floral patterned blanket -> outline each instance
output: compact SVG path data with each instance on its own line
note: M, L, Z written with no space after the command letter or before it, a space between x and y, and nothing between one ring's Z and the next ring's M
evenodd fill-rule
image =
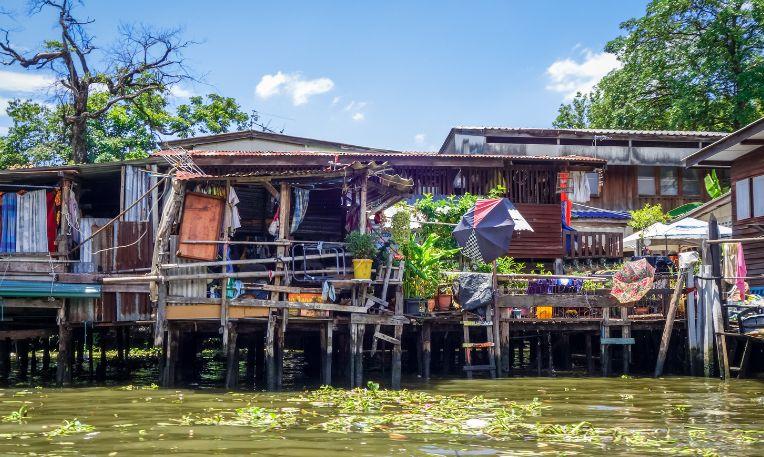
M613 278L613 286L611 290L611 295L615 297L620 303L629 303L639 301L653 286L655 269L648 263L646 259L642 259L632 262L626 262L621 270L616 273Z

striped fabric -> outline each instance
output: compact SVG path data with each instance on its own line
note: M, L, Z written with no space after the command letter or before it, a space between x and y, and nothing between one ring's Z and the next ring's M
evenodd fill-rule
M3 194L2 199L2 233L0 239L0 252L16 252L16 234L17 200L17 195L11 192Z

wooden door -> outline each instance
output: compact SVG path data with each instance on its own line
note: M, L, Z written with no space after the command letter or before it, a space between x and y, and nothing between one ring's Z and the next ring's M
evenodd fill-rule
M185 241L196 240L219 240L225 201L223 197L188 192L185 196L179 236L179 243L178 256L196 260L212 261L216 259L219 245L214 243L210 244L195 244L185 243Z

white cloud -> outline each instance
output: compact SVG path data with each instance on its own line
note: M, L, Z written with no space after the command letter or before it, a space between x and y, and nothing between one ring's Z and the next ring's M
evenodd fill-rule
M364 109L367 104L368 103L364 102L351 101L351 102L347 104L344 108L345 111L358 111Z
M333 106L338 104L340 102L341 98L340 96L336 96L332 99L332 103L331 103Z
M426 139L426 134L422 133L417 133L416 135L415 133L414 140L415 144L419 145L423 145L425 143Z
M177 98L189 98L196 95L193 91L182 87L178 85L174 85L170 87L169 91L171 95Z
M363 121L365 119L365 115L364 114L360 112L357 112L353 114L352 119L357 122Z
M19 92L30 93L45 89L53 85L55 81L51 76L36 73L0 71L0 90L14 92Z
M583 60L579 61L569 58L556 60L547 68L546 72L551 82L545 87L551 91L564 93L567 100L572 99L577 92L587 93L608 73L612 70L619 67L620 63L615 55L605 52L595 53L588 49L581 50Z
M308 103L310 97L328 92L332 90L334 86L334 82L328 78L305 79L300 73L284 73L279 71L275 74L268 74L263 76L255 89L256 94L261 98L265 99L282 94L291 96L293 104L297 106Z

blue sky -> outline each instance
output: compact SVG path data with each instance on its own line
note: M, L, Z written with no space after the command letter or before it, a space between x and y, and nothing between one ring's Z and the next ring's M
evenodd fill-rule
M119 24L140 22L161 27L182 27L186 38L199 42L185 53L191 68L202 82L174 88L180 102L186 95L213 92L236 98L246 110L257 109L273 128L290 134L378 147L408 150L437 150L452 125L475 125L549 127L560 104L578 88L586 89L617 63L614 58L600 52L606 42L619 34L618 25L627 18L643 15L646 0L615 1L601 0L553 1L341 1L158 1L132 0L128 2L108 1L86 1L79 14L96 20L91 29L100 45L111 44ZM17 11L11 42L31 49L43 38L55 37L51 13L25 17L25 1L5 0L4 8ZM0 102L15 97L44 98L44 76L16 67L0 67ZM7 128L9 118L0 115L0 134Z

